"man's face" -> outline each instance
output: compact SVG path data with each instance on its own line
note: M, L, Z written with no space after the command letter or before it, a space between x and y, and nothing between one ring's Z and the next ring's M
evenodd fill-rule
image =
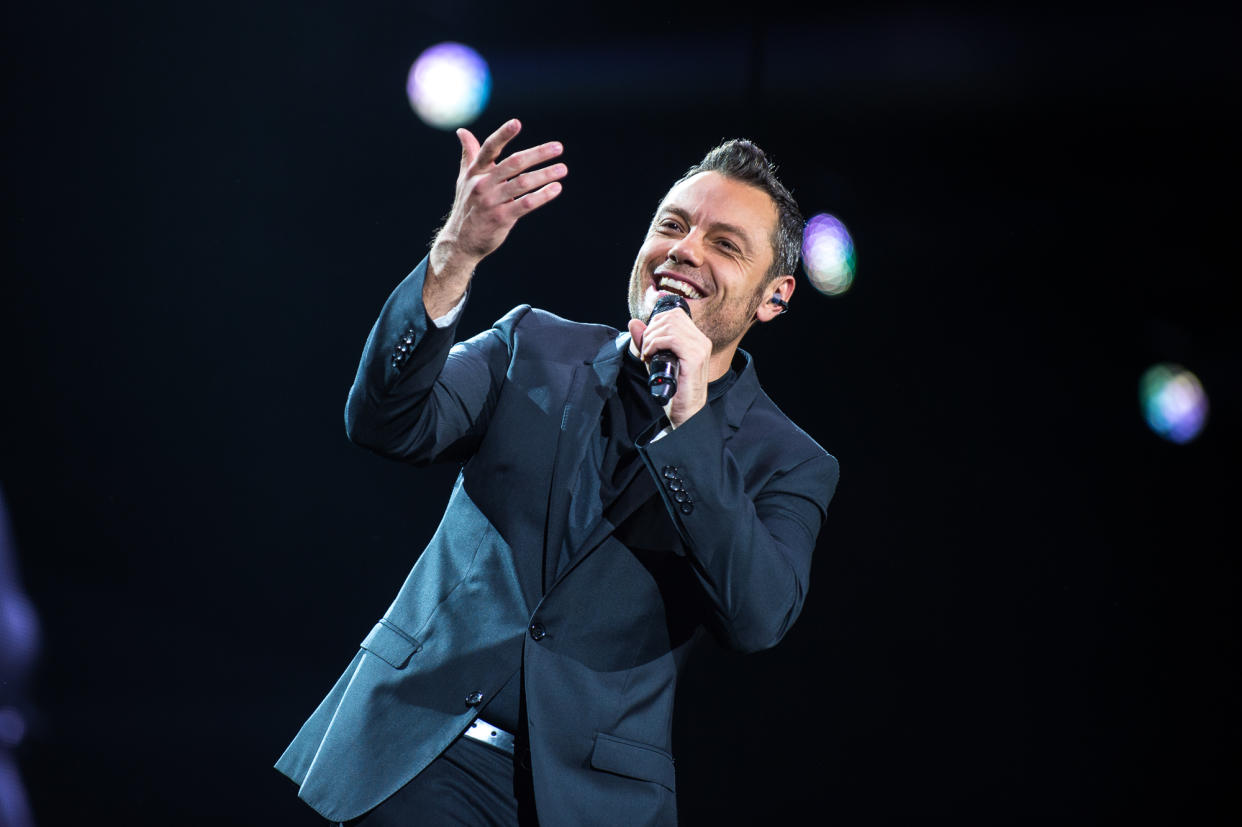
M715 172L703 172L675 185L662 201L634 264L629 287L629 307L632 318L647 321L660 290L676 293L687 299L695 325L712 341L714 353L738 344L753 319L774 255L771 243L778 219L776 205L764 191Z

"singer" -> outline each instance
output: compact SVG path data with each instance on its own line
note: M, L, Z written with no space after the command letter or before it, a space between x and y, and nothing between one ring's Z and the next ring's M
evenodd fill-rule
M676 680L691 646L705 632L734 651L753 652L776 645L796 620L806 596L812 553L838 478L837 461L781 413L760 387L752 358L738 346L750 326L779 318L794 292L803 223L798 207L760 148L747 140L728 140L677 180L658 206L629 277L629 329L570 322L527 305L516 307L489 329L456 344L456 325L469 294L502 275L480 267L521 218L559 196L567 170L556 141L504 155L521 124L512 119L483 141L460 129L461 157L454 204L429 253L389 297L369 335L346 407L346 431L354 443L406 463L454 462L463 465L440 525L392 603L371 630L360 630L361 649L275 765L298 785L300 797L331 822L368 825L447 824L637 825L677 823L671 727ZM653 396L648 365L657 359L676 361L676 391L666 400ZM654 312L661 293L681 297L685 308Z

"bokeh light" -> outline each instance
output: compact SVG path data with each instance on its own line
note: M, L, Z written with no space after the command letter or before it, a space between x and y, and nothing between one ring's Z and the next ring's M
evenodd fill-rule
M807 223L804 233L802 249L804 268L813 286L825 295L839 295L847 291L853 282L855 269L855 252L852 238L843 223L832 215L822 213L813 216Z
M478 116L486 105L491 92L491 77L487 64L476 51L460 43L447 42L431 46L419 56L410 69L407 80L407 95L414 110L425 123L436 128L448 130L468 124Z
M1155 433L1165 439L1178 444L1184 444L1194 439L1201 431L1206 421L1208 410L1208 400L1202 384L1194 374L1179 365L1168 363L1162 363L1149 368L1140 379L1140 403L1143 414L1148 424Z

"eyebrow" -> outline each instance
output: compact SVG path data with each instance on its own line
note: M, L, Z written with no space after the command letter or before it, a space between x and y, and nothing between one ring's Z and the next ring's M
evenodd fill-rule
M712 222L709 226L710 230L721 231L738 236L747 249L753 246L753 242L750 236L742 227L726 222ZM666 206L659 211L670 213L680 218L689 226L693 223L690 215L682 208L675 206Z

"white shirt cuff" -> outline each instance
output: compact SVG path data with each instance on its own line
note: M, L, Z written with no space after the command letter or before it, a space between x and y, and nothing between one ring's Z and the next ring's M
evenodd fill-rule
M649 440L648 444L651 444L657 441L673 431L674 427L670 424L662 429L653 437Z
M453 308L441 317L432 320L433 324L436 328L443 329L455 324L463 309L469 291L467 291Z

